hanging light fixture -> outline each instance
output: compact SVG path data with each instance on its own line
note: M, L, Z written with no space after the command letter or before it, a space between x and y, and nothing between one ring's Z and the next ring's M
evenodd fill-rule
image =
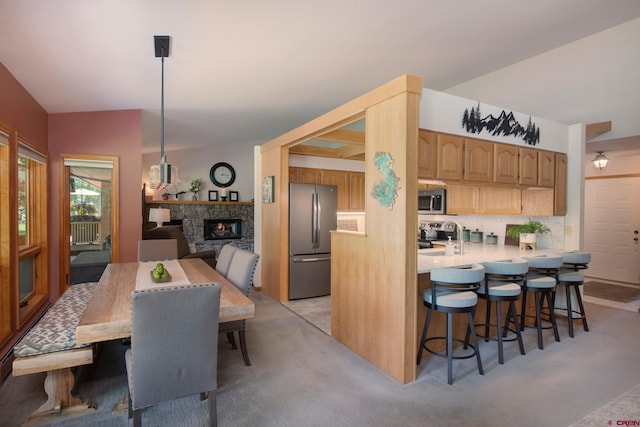
M151 166L149 173L150 188L157 190L163 190L171 184L178 182L177 173L177 168L168 164L164 151L164 58L169 56L169 52L170 36L154 36L155 52L155 57L161 57L162 66L161 89L161 119L160 148L160 164Z
M596 156L593 160L594 165L601 170L605 168L607 164L609 159L605 156L603 151L598 151Z

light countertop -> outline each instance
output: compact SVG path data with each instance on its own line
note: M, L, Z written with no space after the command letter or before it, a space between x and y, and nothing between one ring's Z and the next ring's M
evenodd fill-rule
M457 247L455 255L451 256L444 255L444 248L418 249L417 274L427 273L434 268L460 266L489 261L495 261L540 255L545 255L559 253L559 250L549 249L527 250L520 250L518 246L493 245L480 243L473 243L465 242L464 249L464 255L459 255Z

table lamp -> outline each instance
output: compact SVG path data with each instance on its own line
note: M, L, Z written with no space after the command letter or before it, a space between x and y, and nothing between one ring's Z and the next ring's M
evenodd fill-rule
M170 210L161 208L150 208L149 215L149 222L156 222L157 227L162 227L164 222L170 222Z

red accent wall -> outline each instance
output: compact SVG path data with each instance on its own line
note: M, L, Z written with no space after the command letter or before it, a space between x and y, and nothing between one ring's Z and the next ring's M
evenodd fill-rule
M51 196L57 194L60 183L59 169L60 165L59 153L70 154L85 154L115 156L119 158L119 186L120 195L119 214L120 262L133 262L137 260L137 242L140 238L142 230L142 221L141 217L142 207L141 185L142 153L142 110L119 110L94 112L49 114L49 150L50 154L49 169ZM59 201L54 196L50 200L50 242L57 242L59 230ZM59 282L59 249L57 243L50 247L51 261L50 276L52 281ZM52 292L60 287L54 284Z
M26 140L43 153L47 153L47 136L48 114L40 105L11 74L1 62L0 64L0 121L11 128L18 131Z

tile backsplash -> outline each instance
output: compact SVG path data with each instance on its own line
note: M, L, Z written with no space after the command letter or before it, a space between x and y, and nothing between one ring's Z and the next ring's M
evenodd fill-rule
M506 227L507 224L522 224L528 221L529 217L517 216L495 216L473 215L418 215L418 225L435 221L454 221L458 223L462 226L473 231L478 230L483 232L483 237L486 242L486 236L492 233L498 236L498 244L504 244ZM565 218L560 216L554 217L545 217L530 217L544 223L551 229L551 233L546 234L538 237L537 247L541 249L551 249L564 250L565 244L564 234Z

